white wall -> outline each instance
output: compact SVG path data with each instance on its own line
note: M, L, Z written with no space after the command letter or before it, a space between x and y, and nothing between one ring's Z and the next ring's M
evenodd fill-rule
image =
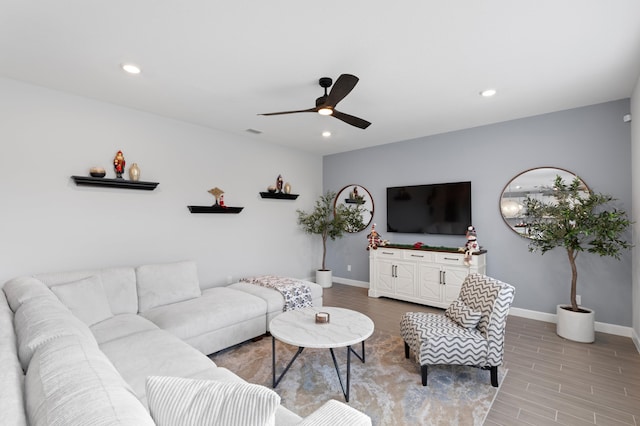
M632 294L633 316L634 342L640 351L640 265L638 261L640 258L640 76L631 98L631 113L632 117L631 128L632 158L632 170L633 202L634 238L633 258L634 260L633 269L633 290Z
M195 259L203 286L226 284L229 276L235 279L249 274L274 273L310 278L320 262L320 243L297 228L295 209L309 209L321 191L321 158L316 156L109 104L0 78L0 139L4 156L0 174L0 283L17 275L64 270ZM87 175L90 166L103 166L113 178L112 159L120 148L124 153L128 167L135 161L141 169L141 180L161 183L155 191L145 191L75 186L70 175ZM226 205L245 207L240 214L190 214L186 205L212 205L215 199L206 191L215 186L224 189ZM297 201L262 200L258 193L274 182L279 173L293 185L293 193L301 194Z

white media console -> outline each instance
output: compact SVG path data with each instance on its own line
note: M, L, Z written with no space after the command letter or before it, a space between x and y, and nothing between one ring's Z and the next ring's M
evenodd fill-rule
M408 301L441 308L447 308L458 296L462 283L467 275L471 273L486 273L486 251L481 251L473 255L469 266L464 264L464 254L460 252L454 252L420 249L400 248L385 246L370 250L370 286L368 294L371 297L386 297Z

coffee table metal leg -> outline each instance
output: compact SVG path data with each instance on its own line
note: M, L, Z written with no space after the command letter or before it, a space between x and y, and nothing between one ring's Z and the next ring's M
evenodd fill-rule
M304 347L299 347L295 355L294 355L278 378L276 380L276 360L275 337L272 336L272 368L273 388L276 388L279 383L285 375L295 360L300 354L304 349Z

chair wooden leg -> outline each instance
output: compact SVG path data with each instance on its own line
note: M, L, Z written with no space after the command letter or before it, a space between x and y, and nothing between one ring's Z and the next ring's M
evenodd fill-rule
M421 374L422 384L423 386L427 386L427 372L428 368L427 365L421 365Z
M493 387L498 387L498 367L496 366L492 366L491 368L490 366L491 382L491 383Z
M410 350L409 346L405 341L404 344L405 358L407 358L407 360L410 356Z

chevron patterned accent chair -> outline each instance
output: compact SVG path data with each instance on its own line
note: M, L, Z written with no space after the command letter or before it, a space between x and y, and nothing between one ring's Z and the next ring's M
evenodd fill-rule
M444 315L420 312L407 312L402 316L400 327L405 349L405 357L409 358L411 349L421 366L422 385L427 386L427 365L448 364L472 366L491 370L491 386L498 387L498 366L502 364L504 349L504 339L507 315L514 298L515 290L513 286L482 274L469 274L463 282L459 296L446 311Z

